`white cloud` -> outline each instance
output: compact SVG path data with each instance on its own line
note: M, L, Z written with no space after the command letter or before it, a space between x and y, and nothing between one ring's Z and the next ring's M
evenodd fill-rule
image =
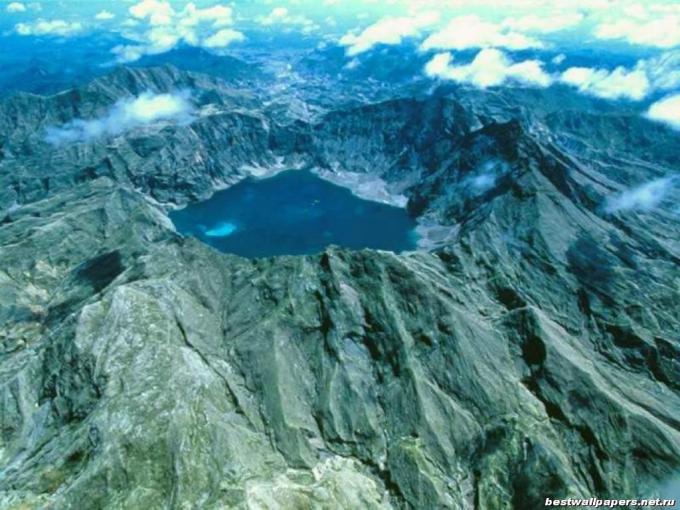
M343 67L347 70L353 70L359 67L361 61L357 58L353 58L347 62Z
M192 119L193 106L189 100L189 95L187 91L170 94L154 94L150 92L146 92L137 97L119 100L106 115L100 118L87 120L75 119L60 127L51 127L46 130L46 141L56 145L64 143L81 142L105 136L115 136L135 128L163 120L188 124Z
M242 41L245 39L244 35L240 32L230 29L222 29L217 32L203 41L202 46L208 48L224 48L233 42Z
M672 50L663 53L656 57L638 62L636 68L644 71L647 75L655 90L670 90L680 88L680 50Z
M651 91L651 85L644 71L638 69L628 70L623 67L618 67L611 71L604 69L581 67L571 67L562 73L559 80L564 83L575 87L583 93L606 99L625 99L639 100L644 98Z
M219 5L215 5L211 7L203 8L198 8L192 3L188 3L180 14L180 23L187 26L195 26L203 22L212 22L212 26L217 27L223 27L232 24L233 20L232 18L233 12L229 6Z
M348 56L355 56L366 51L379 44L386 44L391 45L400 44L404 38L409 37L417 36L423 28L430 26L437 22L438 18L438 14L434 12L426 12L410 17L386 17L369 26L359 33L349 32L342 37L339 42L342 46L347 46L346 52Z
M595 36L600 39L611 40L624 40L632 44L651 46L662 48L669 48L680 45L680 14L671 14L650 20L630 19L621 19L600 24L595 29Z
M425 71L429 76L469 83L482 87L499 85L508 80L541 86L547 86L554 82L558 82L575 87L579 92L609 100L626 99L640 101L655 91L671 91L680 87L680 50L674 50L663 53L656 57L640 61L632 68L619 67L612 69L581 67L571 67L560 73L548 74L544 71L542 62L535 60L513 63L498 49L486 49L489 51L480 51L471 64L455 66L451 64L453 58L450 53L440 53L434 56L426 66ZM551 59L553 63L559 66L567 57L562 54Z
M510 1L494 0L418 0L418 3L408 0L404 0L403 3L425 7L432 6L436 6L442 9L469 10L477 8L482 11L488 11L494 9L497 11L502 8L506 8L506 10L525 10L531 12L536 12L537 10L556 11L582 10L589 11L596 11L610 9L627 0L576 0L514 0ZM366 1L376 3L378 0L368 0ZM651 2L655 0L639 0Z
M422 44L420 49L427 50L433 49L460 50L471 48L501 47L513 50L542 47L542 43L538 40L507 28L502 25L483 20L475 15L466 15L453 18L444 28L428 36Z
M648 118L656 121L665 123L676 129L680 130L680 94L676 94L660 100L653 103L649 108L646 115Z
M502 176L508 172L508 165L502 160L498 159L494 159L485 162L477 167L475 171L464 178L460 183L465 188L474 195L485 193L494 187Z
M12 2L7 5L5 10L9 13L13 13L24 12L26 11L26 7L23 3L19 2Z
M641 185L626 191L613 198L607 198L605 211L611 213L628 210L649 210L657 206L667 195L677 181L677 176L669 176L671 177L660 178Z
M558 65L562 64L566 59L567 58L565 54L561 53L563 54L559 54L552 58L551 61L553 64Z
M265 25L269 25L277 23L286 18L289 14L288 8L283 7L276 7L266 16L258 18L259 23Z
M115 16L115 15L109 11L105 10L101 11L95 15L95 19L98 20L103 21L110 20L116 17Z
M648 12L644 5L640 4L634 4L623 7L623 13L627 16L634 18L640 19L644 19L648 17Z
M452 55L449 53L441 53L436 55L426 64L425 69L425 75L432 77L443 77L446 73L451 67L450 64L453 59Z
M310 19L303 15L295 14L291 14L286 7L276 7L266 16L261 16L257 18L257 22L265 26L280 25L301 26L304 32L309 32L319 27Z
M496 176L492 174L487 173L476 176L472 178L468 181L471 188L476 191L482 193L489 190L495 185L496 181Z
M606 99L620 99L641 100L654 91L666 91L676 89L680 86L680 50L665 52L654 58L639 61L631 70L620 66L612 70L598 68L576 67L567 68L557 79L566 84L576 87L580 92Z
M120 63L129 63L138 60L144 56L163 52L168 50L160 50L155 53L153 52L151 47L139 45L117 45L110 51L116 56L116 60Z
M37 36L46 35L70 36L82 31L82 26L80 22L69 22L59 19L51 20L39 19L32 23L19 23L15 25L15 29L18 34L24 36L35 35Z
M153 55L163 53L171 50L178 44L183 41L192 45L197 45L198 41L196 35L193 30L180 27L168 26L155 26L148 31L144 35L145 44L135 45L120 45L113 48L112 52L116 55L119 62L127 63L137 60L145 55Z
M223 48L233 42L244 40L244 35L236 30L225 28L233 23L233 11L230 6L217 4L209 7L200 8L190 1L181 11L176 11L166 0L142 0L128 9L132 18L123 23L134 30L127 34L129 38L139 41L139 44L115 46L112 50L118 62L127 63L132 62L146 55L160 54L171 50L181 43L208 48ZM140 22L149 22L146 32L135 32Z
M532 14L517 18L508 18L503 23L503 27L522 32L526 32L549 33L571 28L581 23L584 19L584 15L579 12L573 12L563 11L540 16Z
M508 81L532 86L545 87L551 85L552 79L543 69L543 63L537 60L528 60L514 64L502 51L495 49L482 49L470 64L455 66L451 64L453 57L450 53L441 53L434 56L425 66L425 72L428 76L456 81L462 83L469 83L481 88L501 85Z
M184 40L190 44L195 44L197 40L195 33L191 30L186 30L174 27L155 27L148 32L148 37L151 44L154 48L169 50L176 46L180 41Z
M166 0L143 0L127 9L132 17L142 20L148 20L151 25L166 25L171 23L175 12L171 5Z

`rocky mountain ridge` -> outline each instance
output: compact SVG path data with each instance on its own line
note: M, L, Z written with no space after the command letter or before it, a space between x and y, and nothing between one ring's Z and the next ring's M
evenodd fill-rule
M260 105L261 98L235 91L218 80L167 68L120 70L79 90L44 98L21 95L0 102L0 295L1 391L0 498L1 508L540 508L546 497L641 497L680 466L680 380L678 219L666 210L609 212L602 209L605 198L636 182L667 175L674 160L650 161L648 153L617 158L602 142L580 154L566 142L594 138L567 117L485 118L454 97L406 98L329 113L316 123L276 121ZM167 206L201 198L248 175L291 164L380 178L390 192L405 194L412 214L447 229L435 249L405 254L331 247L317 255L249 260L223 254L177 234L167 218ZM158 123L107 138L53 147L43 139L46 126L101 115L117 100L150 90L164 93L190 87L198 114L191 124ZM651 151L664 151L679 135L661 128Z

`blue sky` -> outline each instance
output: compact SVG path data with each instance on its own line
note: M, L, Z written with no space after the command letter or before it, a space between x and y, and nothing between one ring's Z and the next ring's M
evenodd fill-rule
M0 5L2 36L17 41L61 44L90 37L112 42L102 51L100 65L130 64L148 55L161 55L179 46L197 46L219 55L238 50L257 40L258 34L285 34L306 40L320 48L336 46L343 48L347 70L360 66L367 57L389 46L408 45L425 63L420 74L433 80L454 82L480 88L514 86L545 88L557 84L572 87L575 91L607 100L649 103L648 116L680 129L680 2L664 0L519 0L511 1L471 0L369 1L347 0L248 1L238 2L142 0L85 2L70 1L4 2ZM572 56L585 50L608 57L586 64Z

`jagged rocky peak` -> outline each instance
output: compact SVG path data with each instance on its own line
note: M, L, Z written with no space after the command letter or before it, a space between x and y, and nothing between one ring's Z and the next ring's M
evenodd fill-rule
M398 164L399 158L405 163L411 163L409 157L428 158L436 157L438 152L442 154L446 153L456 141L470 130L471 119L469 114L455 101L445 98L432 98L424 100L408 99L398 99L327 114L315 127L314 131L319 143L322 154L329 164L335 158L344 166L365 171L364 158L381 158ZM374 152L363 157L362 152L367 150ZM349 153L353 148L356 154Z
M151 68L140 68L118 67L108 74L86 85L46 97L20 93L0 101L0 126L4 143L18 145L44 141L46 128L61 126L75 120L95 120L110 114L118 101L165 94L180 95L197 108L213 105L215 109L249 111L258 108L253 95L246 91L235 89L217 78L181 71L169 64ZM118 122L126 121L121 118Z

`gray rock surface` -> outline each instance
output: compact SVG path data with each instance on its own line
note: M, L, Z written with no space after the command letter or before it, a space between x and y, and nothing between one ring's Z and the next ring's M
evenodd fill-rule
M455 98L404 99L328 114L316 123L277 124L251 97L210 78L164 68L120 70L79 90L48 97L19 95L0 102L0 508L118 509L251 508L541 508L545 497L639 497L680 467L680 223L669 209L606 213L602 201L635 183L670 174L674 162L654 155L678 144L678 135L663 127L640 154L621 134L600 143L591 131L630 123L607 117L584 125L568 115L551 113L510 121L486 119ZM168 207L202 197L253 172L298 161L329 172L367 172L409 197L409 209L424 222L447 230L436 249L405 254L331 247L317 255L250 260L224 254L177 234L167 216ZM110 138L52 147L43 140L46 126L99 115L118 99L149 90L164 92L190 87L196 108L206 112L188 125L160 123Z

